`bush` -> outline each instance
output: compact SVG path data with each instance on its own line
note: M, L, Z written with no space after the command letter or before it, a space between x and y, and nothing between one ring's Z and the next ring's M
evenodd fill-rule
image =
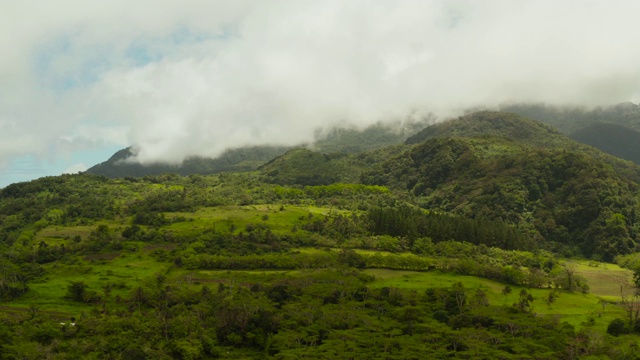
M616 337L624 333L625 331L625 325L624 321L618 318L616 318L610 322L607 328L607 333Z
M80 281L73 281L68 285L67 290L65 297L66 298L73 301L84 302L86 290L89 287L84 282Z

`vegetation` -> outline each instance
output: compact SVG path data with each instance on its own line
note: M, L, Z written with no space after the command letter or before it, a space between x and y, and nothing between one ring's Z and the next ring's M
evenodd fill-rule
M394 359L450 358L553 359L601 358L630 359L640 355L636 334L640 333L640 295L634 290L640 278L640 260L637 256L637 184L626 172L575 147L561 148L566 139L548 128L507 115L499 125L509 131L484 136L464 135L465 126L450 123L447 130L430 129L436 135L414 145L398 145L355 154L327 155L305 150L293 150L263 166L258 172L184 176L169 174L114 179L90 174L62 175L11 185L0 191L0 359L73 359L78 358L151 359L259 358ZM475 127L486 130L497 115L483 113ZM566 258L579 255L590 257L589 261ZM445 135L454 128L457 136Z
M181 175L202 174L213 174L228 171L249 171L254 170L265 162L286 152L289 148L276 146L260 146L228 150L218 157L214 158L191 157L179 164L169 164L159 163L144 165L133 162L126 162L134 155L135 150L131 147L120 150L107 160L88 169L87 173L112 177L139 177L149 175L160 175L166 173L176 173Z
M603 151L623 159L631 161L640 165L640 132L627 127L623 125L604 123L597 123L575 131L571 136L575 140L595 147Z
M592 108L570 107L558 107L542 105L522 104L515 104L503 107L504 111L512 112L528 118L544 122L558 129L577 141L593 146L605 152L626 160L632 161L640 165L640 158L638 158L638 143L640 127L640 108L637 104L629 103L622 103L614 106Z

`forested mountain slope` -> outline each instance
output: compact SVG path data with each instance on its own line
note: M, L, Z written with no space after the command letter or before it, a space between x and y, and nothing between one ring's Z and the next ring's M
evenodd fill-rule
M623 125L607 123L596 123L580 129L570 135L572 139L597 148L603 151L623 159L631 161L640 165L640 132Z
M165 173L174 173L182 175L201 174L213 174L228 171L249 171L254 170L265 162L284 153L289 148L278 146L262 146L258 147L250 147L228 150L217 158L190 157L181 164L173 165L160 163L145 165L127 162L127 159L133 155L132 148L127 148L119 151L106 161L88 169L86 173L113 177L122 177L131 176L140 177L148 175L159 175Z
M638 202L637 167L572 141L544 125L510 114L484 112L470 115L425 129L419 135L426 140L407 151L375 166L362 175L362 183L380 185L411 192L415 197L414 201L424 208L462 215L467 217L497 219L510 223L536 235L542 246L560 246L568 250L579 251L586 255L611 260L615 255L635 250L638 239L638 215L636 211ZM415 137L408 142L417 142L419 138Z
M133 156L133 151L131 147L118 151L109 159L88 169L87 173L112 177L124 177L128 176L141 177L147 175L159 175L165 173L174 173L182 175L199 174L204 175L225 172L252 171L293 148L289 147L276 146L256 146L229 149L217 158L191 157L186 159L183 163L174 165L162 163L144 165L126 160ZM420 121L400 122L388 124L379 123L362 129L336 127L316 134L316 140L311 144L304 145L305 148L312 148L318 152L335 154L340 153L353 154L383 148L389 146L403 143L407 136L411 136L423 127L432 122L433 118L426 118ZM330 179L317 179L311 183L328 183Z
M325 155L307 150L292 151L262 167L261 172L266 181L282 184L314 185L335 182L359 182L369 185L382 185L408 195L413 203L427 209L473 218L491 219L512 224L535 237L538 246L608 260L637 249L640 220L637 213L639 167L572 140L546 125L510 113L480 112L428 127L406 141L409 145L385 148L354 155Z
M338 153L327 154L305 149L294 149L270 161L259 168L263 180L270 183L285 185L325 185L338 182L347 183L358 183L362 173L372 166L388 159L406 150L410 146L402 145L396 145L354 154Z
M518 114L525 117L548 124L558 129L565 134L571 134L585 127L598 123L611 123L625 126L640 132L640 106L631 102L627 102L612 106L608 106L592 108L578 107L566 107L541 104L514 104L502 106L500 110Z
M502 137L517 141L525 145L542 147L561 146L567 146L570 142L555 129L538 121L531 120L513 113L488 111L483 111L465 115L453 120L446 121L429 126L407 139L405 144L416 144L435 137L470 137L485 136Z
M597 159L613 166L618 173L640 183L640 168L620 158L573 140L551 127L540 122L513 113L489 111L482 111L463 116L427 127L414 136L407 139L407 144L415 144L434 137L461 137L465 138L483 136L501 137L515 141L520 145L532 148L556 148L586 153Z

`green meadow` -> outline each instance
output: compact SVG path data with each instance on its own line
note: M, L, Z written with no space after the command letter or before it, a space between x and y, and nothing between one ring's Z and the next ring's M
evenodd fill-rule
M616 294L612 291L615 286L608 288L604 286L597 287L596 291L585 294L577 292L559 292L555 301L548 306L544 301L554 289L531 289L513 286L510 294L506 295L502 293L506 285L501 283L477 277L445 273L439 271L423 272L404 271L383 269L368 269L363 271L370 275L375 276L376 280L372 285L376 287L395 287L423 292L428 288L449 288L458 283L462 283L466 289L472 292L479 289L486 293L490 304L510 306L518 300L519 292L524 289L531 293L535 299L533 303L533 312L543 315L556 315L560 317L561 321L565 321L579 328L583 326L595 326L601 330L605 330L610 321L616 318L625 318L626 314L615 302L620 300L620 295L615 299ZM584 275L603 277L602 273L607 274L607 269L600 268ZM618 273L625 273L624 269L619 269ZM605 289L604 293L599 291ZM589 321L594 321L590 325Z

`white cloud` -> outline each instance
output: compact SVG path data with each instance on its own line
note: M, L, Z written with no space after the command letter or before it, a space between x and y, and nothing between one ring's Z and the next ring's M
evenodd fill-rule
M87 170L88 168L89 167L85 164L83 163L79 163L71 166L64 171L63 170L63 174L74 174L79 172L83 172Z
M520 101L596 105L640 100L640 76L640 32L634 30L640 3L628 1L441 0L425 1L223 1L74 1L38 2L31 0L9 0L0 18L0 164L20 155L33 154L43 156L112 144L137 146L140 161L179 161L189 155L217 155L226 148L254 144L294 144L312 140L316 128L344 122L362 126L382 120L434 112L446 115L471 106L494 106L506 101Z

